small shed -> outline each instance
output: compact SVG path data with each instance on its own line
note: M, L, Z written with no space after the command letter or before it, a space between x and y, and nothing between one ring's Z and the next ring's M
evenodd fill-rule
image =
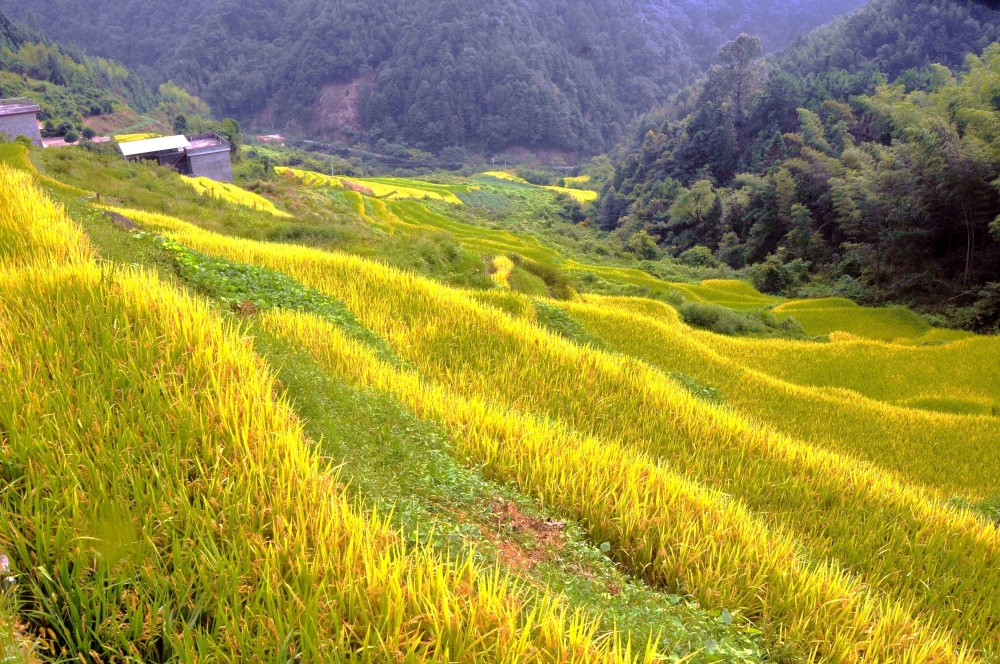
M0 137L11 141L19 136L24 136L30 139L35 145L42 147L42 140L38 125L37 116L41 109L38 105L28 98L12 98L10 99L0 99Z
M137 160L154 161L160 165L170 167L181 174L196 177L206 177L217 181L232 182L233 178L230 153L231 145L216 133L203 133L187 136L177 135L123 143L118 146L126 160L131 161Z

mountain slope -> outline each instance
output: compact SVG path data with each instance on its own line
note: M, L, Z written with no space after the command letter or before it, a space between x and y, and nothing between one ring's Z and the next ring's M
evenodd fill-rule
M37 31L16 23L0 10L0 97L29 96L41 105L42 111L40 118L46 125L47 135L63 134L70 129L83 129L84 118L130 109L141 111L150 110L155 104L155 97L143 81L120 64L100 58L88 57L78 50L54 43Z
M769 48L781 47L795 35L857 6L858 0L812 3L795 0L732 3L685 0L673 4L650 0L554 2L520 0L447 2L386 0L376 3L347 0L331 3L314 0L176 2L29 0L5 0L0 4L22 18L43 17L46 31L60 40L77 42L94 53L123 60L155 85L171 79L207 100L219 113L311 128L324 117L323 92L327 85L352 84L348 119L329 123L328 130L364 130L372 137L437 151L455 145L493 152L512 145L590 152L610 147L633 116L646 111L705 70L719 45L744 29L766 34ZM332 88L325 97L346 96L343 89Z
M629 234L644 230L675 254L698 248L689 260L721 261L736 267L757 264L758 286L773 291L799 288L810 271L839 286L810 293L919 304L966 326L992 329L998 319L996 283L1000 278L1000 227L989 225L1000 212L1000 196L995 185L1000 172L995 126L999 119L994 93L1000 71L997 46L989 44L1000 38L1000 12L975 2L880 0L763 63L750 40L732 48L745 56L713 70L705 80L680 98L663 124L643 137L641 145L622 158L602 202L601 223Z

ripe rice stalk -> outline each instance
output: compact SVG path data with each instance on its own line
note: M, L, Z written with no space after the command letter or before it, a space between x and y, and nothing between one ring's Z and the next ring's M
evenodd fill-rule
M942 496L853 456L804 443L726 409L699 402L674 380L640 361L574 345L526 322L513 319L459 291L361 259L328 252L226 238L170 218L155 215L133 216L141 222L199 250L280 270L347 303L365 326L381 335L426 377L461 395L558 421L584 435L622 444L661 460L681 475L695 478L705 486L731 495L771 527L791 534L814 559L842 565L861 581L930 624L952 630L961 643L986 650L997 649L995 619L1000 593L1000 557L996 528L980 519L944 506Z
M5 218L23 222L0 226L5 245L19 250L0 267L0 429L4 456L0 511L0 549L8 554L24 617L44 639L45 652L67 658L271 661L291 658L306 661L454 661L652 662L652 648L636 651L618 632L598 637L593 619L570 611L552 594L531 592L500 571L480 569L471 556L451 562L426 548L409 549L383 516L359 514L320 462L290 407L275 398L275 379L245 341L202 302L136 270L102 269L88 259L85 240L59 208L46 203L33 185L0 169L0 177L21 185L16 206L3 205Z

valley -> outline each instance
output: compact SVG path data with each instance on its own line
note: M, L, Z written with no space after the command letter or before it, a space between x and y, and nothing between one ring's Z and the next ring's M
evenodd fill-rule
M128 1L0 0L0 97L10 102L0 124L0 651L4 662L27 664L186 662L749 664L995 664L1000 654L1000 10L976 0L811 0L511 2Z
M345 632L379 638L368 650L436 659L441 647L471 658L517 652L518 660L573 651L589 661L654 661L657 654L696 661L851 660L861 648L877 661L930 656L939 661L987 661L998 645L993 627L997 527L989 515L1000 472L992 445L999 437L996 339L930 328L916 314L762 295L744 282L689 273L660 279L636 264L555 243L529 219L508 227L492 222L483 201L504 198L509 211L559 200L557 192L487 175L439 181L334 177L288 169L246 197L214 194L167 173L76 149L33 151L3 147L3 177L19 179L20 198L4 205L5 331L0 347L10 380L62 381L110 404L177 392L179 403L146 408L218 409L220 424L194 438L246 450L231 457L193 448L172 459L212 465L234 482L202 489L159 472L162 495L203 495L221 510L210 521L190 511L187 528L206 528L191 553L176 549L173 569L188 569L208 545L227 566L282 542L281 560L328 579L318 586L334 603L293 609L278 586L254 589L266 618L297 634L282 645L308 658L361 646L342 642ZM148 553L110 558L90 546L8 549L36 649L81 648L98 640L104 653L153 652L154 642L110 632L97 616L78 622L73 603L48 606L34 588L62 588L110 613L173 601L161 551L182 534L130 508L114 517L150 535ZM220 633L226 602L205 604L207 623L167 632L172 652L271 653L280 645L251 626ZM266 473L234 466L242 456L272 473L301 473L291 486L318 498L311 482L333 482L343 502L302 513L302 498L289 496L281 512L237 507ZM157 344L134 341L148 353L90 375L73 370L101 360L94 342L75 346L65 328L119 347L126 335L156 334ZM89 500L49 526L29 501L7 504L56 539L99 532ZM761 332L732 336L692 327L682 317L691 305L772 322ZM99 466L69 474L122 509L150 492L128 466L112 485L101 484ZM46 426L66 444L104 440L100 414L71 407ZM43 392L13 390L3 400L9 453L32 454L23 398ZM98 574L134 574L144 579L136 594L110 595L93 590ZM289 527L305 538L350 528L348 549L292 545ZM421 621L392 627L419 596L399 595L398 573L419 591ZM38 569L70 569L89 559L96 572L52 583ZM349 599L362 578L390 593L378 604ZM495 620L508 621L512 641L475 639L466 629L495 630ZM66 367L25 374L51 350L59 342ZM332 607L351 607L351 632L329 631ZM373 570L344 587L334 565L360 565ZM168 440L138 423L120 425L122 446L135 435ZM74 318L67 297L115 312ZM273 533L274 543L230 539L244 528ZM224 590L191 577L191 602ZM235 392L264 389L246 407L231 412ZM261 423L283 438L254 434L248 417L285 418ZM429 610L451 612L451 628L431 627ZM119 392L97 379L131 381L139 392ZM166 342L190 350L160 365ZM139 225L132 232L111 223L109 210ZM177 383L155 366L171 366L189 377ZM35 306L53 312L39 338L40 324ZM181 397L198 379L213 387ZM365 550L369 537L398 543ZM223 348L234 356L198 366ZM799 316L796 326L780 327L780 318ZM264 440L278 457L264 463Z

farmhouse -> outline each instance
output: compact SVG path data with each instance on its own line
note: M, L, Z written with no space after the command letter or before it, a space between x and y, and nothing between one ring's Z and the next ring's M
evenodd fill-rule
M0 139L12 140L20 136L24 136L30 139L37 146L42 147L42 140L38 126L37 115L41 110L39 106L29 99L23 98L14 98L10 99L0 99Z
M179 135L122 143L119 148L127 161L141 160L156 161L159 165L170 167L183 175L195 177L206 177L216 181L233 182L233 176L230 155L231 145L216 133L204 133L187 136Z

